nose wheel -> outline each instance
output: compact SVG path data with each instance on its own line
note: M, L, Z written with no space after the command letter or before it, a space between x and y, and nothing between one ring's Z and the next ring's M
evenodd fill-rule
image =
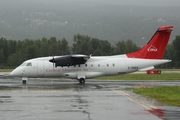
M22 84L25 85L27 83L28 79L27 77L23 77L22 80Z
M85 84L85 79L84 78L80 78L79 81L80 84Z
M26 80L22 80L22 84L26 85L25 84L28 82Z

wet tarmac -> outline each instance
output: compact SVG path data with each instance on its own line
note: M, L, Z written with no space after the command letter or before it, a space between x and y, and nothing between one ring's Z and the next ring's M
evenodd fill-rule
M21 78L0 78L0 119L7 120L67 120L132 120L180 120L180 107L175 107L163 105L153 100L147 99L135 94L131 91L125 88L131 88L135 86L139 86L143 85L148 87L152 86L167 85L180 85L180 81L165 82L155 81L107 81L87 80L85 85L81 85L75 80L44 79L30 79L27 85L21 85Z

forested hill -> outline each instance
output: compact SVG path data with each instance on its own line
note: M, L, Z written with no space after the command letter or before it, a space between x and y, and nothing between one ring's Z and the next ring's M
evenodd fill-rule
M175 26L172 36L172 39L174 39L176 35L179 35L180 27L179 20L180 22L180 16L179 14L180 8L178 5L177 0L172 0L171 4L164 4L166 5L158 4L154 5L149 2L142 2L142 0L136 0L135 4L125 4L124 0L111 0L113 1L105 0L15 0L2 0L0 3L0 37L8 39L18 40L31 39L40 39L43 37L49 38L53 36L59 39L66 38L70 45L73 43L73 36L78 33L96 38L107 40L114 44L118 42L116 41L131 39L135 43L140 46L145 45L151 37L158 28L163 25L171 25ZM140 1L144 4L140 4L136 1ZM164 0L163 4L168 0Z
M102 56L115 55L128 53L139 50L137 49L140 49L137 45L130 40L122 41L117 42L114 46L109 41L105 40L101 40L97 38L92 38L88 36L77 34L73 36L73 42L72 46L69 45L67 40L64 38L60 40L58 40L54 37L48 38L50 39L44 38L43 38L39 40L33 40L27 39L20 41L12 40L8 40L4 38L0 38L0 68L13 68L17 66L23 62L24 61L33 58L45 56L52 56L74 54L84 54L88 55L92 54L94 56ZM180 68L180 48L179 50L180 42L180 36L176 36L176 37L168 46L166 50L164 58L173 60L170 63L162 65L161 67L166 68Z

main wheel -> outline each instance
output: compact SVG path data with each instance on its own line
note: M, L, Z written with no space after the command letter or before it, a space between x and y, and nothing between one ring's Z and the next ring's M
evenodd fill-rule
M85 84L85 79L84 78L80 78L79 82L81 83L79 84Z

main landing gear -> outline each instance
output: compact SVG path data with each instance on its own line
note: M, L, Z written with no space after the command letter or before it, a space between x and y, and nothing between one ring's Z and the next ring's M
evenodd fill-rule
M79 81L80 84L85 84L85 79L84 78L80 78Z

